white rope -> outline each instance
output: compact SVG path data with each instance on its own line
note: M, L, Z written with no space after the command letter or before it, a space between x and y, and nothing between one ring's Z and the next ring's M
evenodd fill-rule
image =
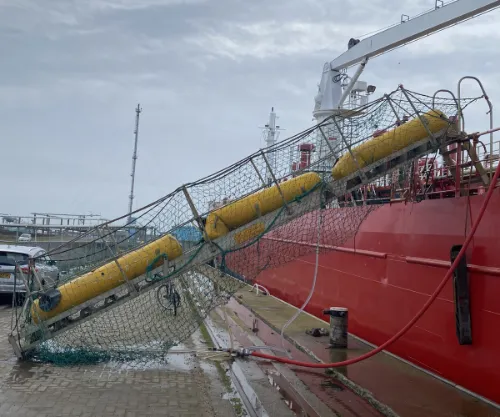
M291 355L289 351L285 349L284 343L285 341L284 333L286 328L302 313L314 294L317 278L319 263L319 253L321 238L321 232L323 220L323 210L320 209L319 214L317 217L317 240L316 249L315 266L313 278L313 282L309 294L307 298L300 309L285 323L281 331L281 339L282 347L287 353L291 359Z

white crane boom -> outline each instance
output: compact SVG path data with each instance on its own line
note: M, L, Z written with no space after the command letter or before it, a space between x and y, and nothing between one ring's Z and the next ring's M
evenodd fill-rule
M500 1L482 0L458 0L426 13L380 32L363 40L329 63L332 70L340 70L361 62L364 58L371 58L428 35L471 18L500 6Z
M366 64L368 59L389 51L448 27L454 25L478 15L489 11L500 6L500 0L457 0L444 6L438 7L439 0L436 0L436 9L409 20L359 41L351 39L349 49L331 62L327 62L324 67L318 94L315 98L314 116L319 122L327 117L340 111L344 102L352 91L361 91L357 81ZM347 87L343 91L340 71L360 62L360 65Z

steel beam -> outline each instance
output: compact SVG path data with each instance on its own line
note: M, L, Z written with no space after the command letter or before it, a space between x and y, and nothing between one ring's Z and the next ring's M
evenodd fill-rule
M500 0L493 1L489 0L458 0L409 20L403 22L362 40L335 59L329 63L331 69L338 71L342 69L350 67L361 62L365 59L374 57L451 26L500 6Z

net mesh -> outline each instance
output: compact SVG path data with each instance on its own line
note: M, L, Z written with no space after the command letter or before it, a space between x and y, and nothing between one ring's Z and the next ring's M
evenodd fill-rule
M400 89L357 109L329 118L320 124L258 152L199 181L187 184L131 214L89 229L69 228L63 232L67 242L37 260L29 273L19 273L29 292L26 302L16 309L13 329L22 351L35 360L69 363L124 358L142 358L161 357L168 349L189 337L214 307L226 302L243 284L253 284L261 271L278 266L314 252L318 248L323 254L353 238L367 214L392 198L402 197L414 177L415 164L412 160L391 170L389 166L367 182L358 170L382 158L391 154L404 148L417 132L409 128L397 138L392 129L415 120L422 127L419 117L435 108L447 116L430 115L444 123L446 131L451 124L448 118L457 115L457 104L453 99L431 97ZM332 172L349 158L354 167L332 179ZM322 228L321 241L317 242L317 225ZM477 99L462 99L463 108Z

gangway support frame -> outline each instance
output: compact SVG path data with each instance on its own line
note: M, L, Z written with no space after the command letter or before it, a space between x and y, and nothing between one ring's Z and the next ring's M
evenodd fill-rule
M169 262L169 267L173 269L175 275L181 275L206 264L218 257L220 253L214 253L212 242L223 251L229 250L235 250L249 243L236 240L236 236L241 234L243 230L253 228L257 223L266 230L271 226L275 228L283 225L305 214L315 211L327 200L340 197L391 172L412 160L419 158L429 153L436 151L438 147L448 145L463 136L448 128L442 130L387 157L361 168L352 174L339 180L326 182L326 187L319 187L313 190L299 201L292 201L286 205L292 210L287 210L283 207L260 217L253 221L231 231L226 235L205 244L201 247L195 247L181 256ZM23 344L22 340L45 328L50 330L50 338L57 336L120 305L162 285L163 280L154 281L146 280L147 276L144 274L96 297L42 322L40 325L28 325L15 334L11 343L16 343L23 355L48 339L43 337L28 344ZM131 288L138 289L134 292ZM79 314L74 318L69 317Z

